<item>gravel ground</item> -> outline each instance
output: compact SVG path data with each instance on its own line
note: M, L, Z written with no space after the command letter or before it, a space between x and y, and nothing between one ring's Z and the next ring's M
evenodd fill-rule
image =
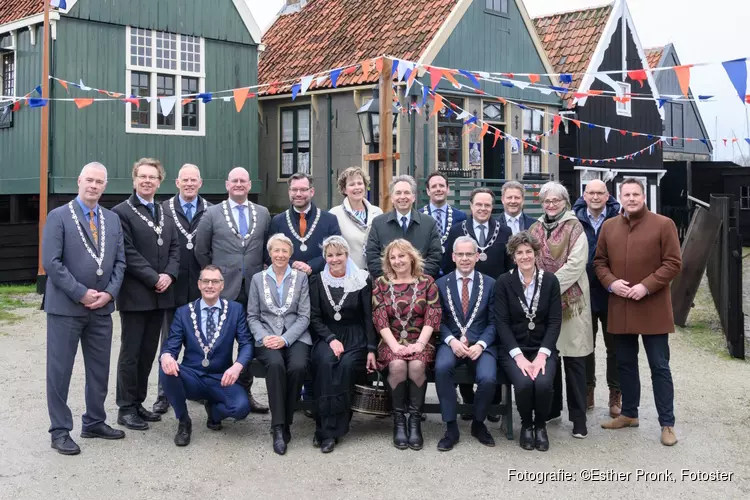
M672 336L672 367L675 384L678 445L670 449L659 445L659 430L645 357L641 356L643 391L640 428L604 432L597 423L606 418L606 386L597 387L597 407L589 413L589 439L573 440L569 421L560 419L550 424L551 450L547 453L523 451L515 441L504 440L498 424L489 424L497 442L495 449L481 446L470 436L468 426L461 423L462 440L451 453L438 453L435 447L444 430L438 415L430 415L425 425L426 448L421 452L398 451L390 443L390 421L356 415L351 432L332 454L324 455L310 446L314 423L299 413L287 455L280 458L271 451L268 416L252 416L242 422L225 424L223 432L211 432L203 426L204 411L198 404L190 404L194 425L192 445L178 450L172 441L176 426L172 413L145 432L127 431L126 440L113 442L79 439L80 415L84 410L82 357L77 360L69 400L76 421L73 436L82 448L81 456L64 457L50 450L45 396L45 318L42 312L30 308L17 311L24 319L11 324L0 324L0 366L4 375L0 390L0 419L4 424L0 433L0 499L129 499L175 497L245 498L269 495L273 498L453 498L461 496L484 498L519 494L559 498L623 498L624 491L631 498L750 498L750 461L747 450L750 445L750 364L724 358L695 345L683 333ZM729 481L683 479L681 470L732 473ZM107 408L111 424L117 415L114 400L116 358L120 344L113 345L112 370ZM510 477L510 469L531 475L550 474L542 484L538 477ZM645 473L672 473L660 478L639 476L639 469ZM587 472L600 469L598 481L587 480ZM265 384L260 380L255 391L265 400ZM609 471L627 475L624 480L603 474ZM604 359L603 342L596 345L600 361ZM598 377L604 381L604 364L599 364ZM119 338L119 320L115 317L115 338ZM427 398L437 399L432 388ZM152 371L152 389L157 379Z

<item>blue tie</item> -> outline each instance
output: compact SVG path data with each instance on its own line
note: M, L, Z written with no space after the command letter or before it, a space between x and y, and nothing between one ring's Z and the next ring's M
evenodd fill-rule
M217 307L210 307L203 310L207 312L206 323L206 329L205 336L206 340L210 343L216 332L217 326L215 322L214 315L215 311L219 311Z
M148 209L153 219L154 218L155 220L155 214L154 210L155 208L153 203L147 203L146 206Z
M188 203L183 207L184 209L185 215L188 222L191 222L193 217L193 207L192 203Z
M403 234L406 235L408 228L407 218L406 216L402 216L401 218Z
M248 232L248 226L247 221L244 210L246 208L245 205L236 205L239 213L238 224L240 233L243 238Z

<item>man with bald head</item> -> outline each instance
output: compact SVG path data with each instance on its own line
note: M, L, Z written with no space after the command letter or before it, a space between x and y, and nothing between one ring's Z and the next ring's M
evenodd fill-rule
M605 221L618 215L621 207L615 198L609 194L606 184L600 180L592 180L586 184L583 196L577 200L573 207L574 212L583 226L589 245L589 253L587 269L590 287L593 334L595 343L600 321L603 336L606 348L607 365L606 372L607 382L609 389L609 411L612 419L620 415L622 403L618 371L616 360L614 338L607 330L608 310L608 301L609 295L597 277L593 265L594 258L601 227ZM591 409L594 405L594 395L596 382L595 371L595 355L592 351L586 358L586 375L588 388L587 399L587 408Z
M181 168L175 181L179 194L161 203L165 215L174 221L177 229L180 248L180 268L178 277L174 285L175 303L175 308L197 300L201 295L197 285L201 269L194 252L195 248L197 228L205 210L211 204L199 196L199 191L202 185L200 170L195 164L184 164ZM153 412L163 414L168 411L169 403L164 393L160 378L158 388L158 397L152 408ZM161 332L161 345L163 346L169 334L171 324L173 320L175 309L170 309L166 312Z
M126 434L107 425L104 404L108 391L114 304L122 283L126 265L123 233L119 216L97 204L107 185L107 170L101 163L91 163L83 167L78 179L78 196L68 203L51 211L43 230L42 251L42 263L47 276L45 296L43 302L47 318L47 356L46 365L47 403L51 423L50 430L52 448L65 455L80 454L80 449L70 436L73 426L72 414L67 402L69 387L79 342L82 347L86 381L85 392L86 412L82 417L81 438L121 439Z
M218 266L225 278L224 288L221 294L222 298L238 302L247 310L248 295L252 277L263 269L265 243L267 239L271 220L269 212L266 208L248 200L248 194L251 189L250 175L246 169L237 167L230 171L225 185L228 193L228 199L207 209L200 220L195 238L195 254L201 269L210 264ZM242 373L238 382L248 390L251 411L255 413L268 413L268 407L262 405L253 398L250 392L252 385L252 375L247 367Z

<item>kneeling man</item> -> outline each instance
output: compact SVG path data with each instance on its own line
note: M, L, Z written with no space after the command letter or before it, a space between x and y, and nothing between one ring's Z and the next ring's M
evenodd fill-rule
M437 446L439 451L450 451L460 438L456 420L457 404L454 376L456 366L468 363L474 373L477 386L474 402L474 417L471 427L471 434L481 443L487 446L494 446L495 442L484 423L495 390L496 378L496 354L494 346L496 334L492 314L494 298L493 289L495 280L475 270L479 258L477 242L469 236L461 236L454 241L452 258L456 265L456 271L446 275L437 281L443 312L440 328L440 344L437 351L435 366L436 387L441 407L442 419L447 425L446 433Z
M206 400L207 427L212 430L222 429L221 421L226 418L243 419L250 413L248 393L236 382L243 367L249 364L253 356L253 348L244 310L240 304L219 298L225 283L221 270L216 265L208 265L201 271L198 282L201 298L177 309L168 337L160 357L161 368L160 375L165 394L174 411L179 423L174 441L177 446L187 446L190 442L192 427L186 404L187 400ZM232 360L234 340L238 343L238 356L236 362ZM176 361L183 345L185 350L181 365Z

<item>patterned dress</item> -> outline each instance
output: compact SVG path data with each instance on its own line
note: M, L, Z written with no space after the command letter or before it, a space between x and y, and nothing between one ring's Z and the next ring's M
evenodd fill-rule
M395 338L400 344L407 345L415 343L418 339L424 326L429 326L433 327L435 334L421 353L412 354L404 356L394 354L385 341L381 339L377 352L377 363L380 370L385 369L392 360L402 359L408 361L421 361L430 367L434 361L435 355L435 340L439 332L442 310L439 298L439 290L432 277L425 275L419 278L416 285L408 284L398 284L394 285L395 306L402 320L406 320L413 298L413 293L417 293L410 321L405 325L394 315L394 305L391 299L390 286L388 280L383 276L379 277L373 286L373 321L377 332L389 327ZM406 338L401 338L401 331L405 328L407 332Z

